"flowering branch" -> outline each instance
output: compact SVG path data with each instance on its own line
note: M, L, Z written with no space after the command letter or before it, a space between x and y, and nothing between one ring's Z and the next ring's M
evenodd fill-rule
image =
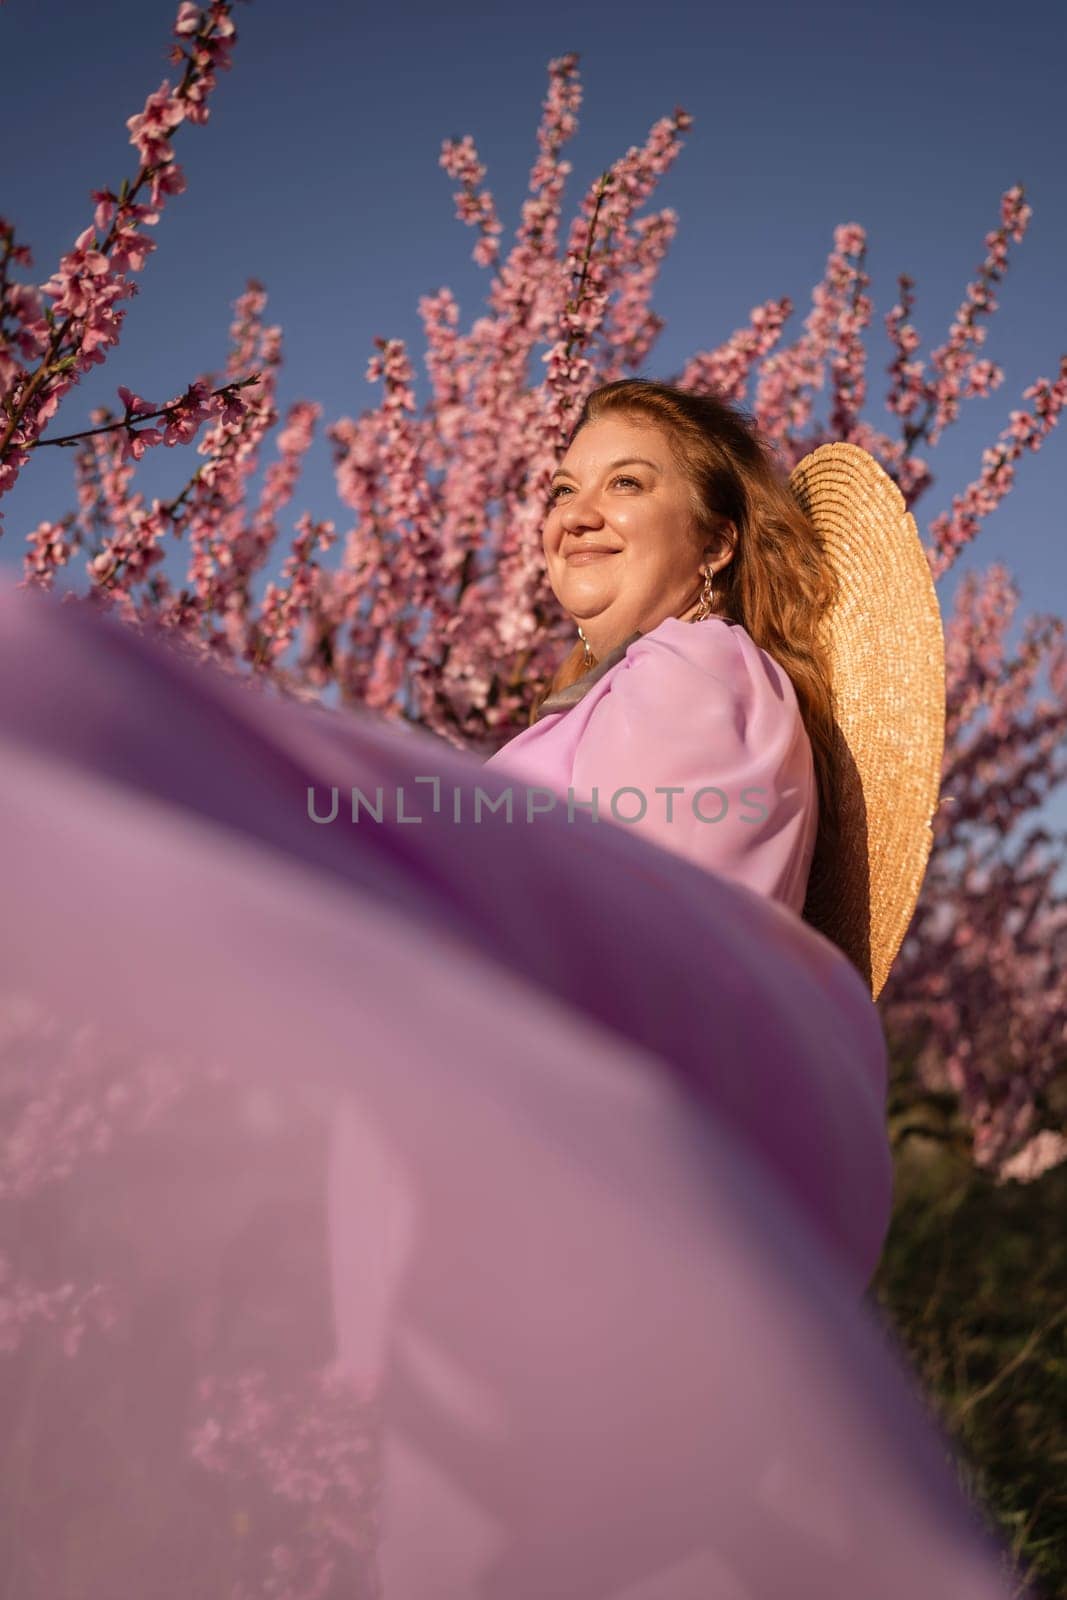
M12 487L34 444L65 393L118 342L125 314L116 303L137 291L127 274L141 271L154 245L138 228L157 224L165 197L185 191L185 178L175 159L169 136L183 120L204 124L210 115L207 101L218 68L228 68L236 35L231 16L232 0L214 0L204 13L188 0L182 0L173 32L190 50L175 46L170 59L186 66L176 91L166 79L147 101L143 112L127 120L132 140L142 161L132 185L125 179L117 196L108 190L93 191L97 204L93 225L82 232L52 278L38 290L19 288L13 295L5 277L2 318L13 320L18 331L13 347L37 366L31 370L20 363L6 338L0 370L0 495ZM26 252L14 246L11 226L3 223L4 259L30 260ZM149 204L138 203L135 196L148 185ZM41 296L52 298L54 304L45 310Z
M120 386L118 391L127 409L124 418L103 423L94 428L52 439L34 441L25 448L35 449L51 446L68 447L84 439L125 427L131 439L143 439L141 450L131 452L139 459L146 444L160 442L153 435L159 430L152 430L146 435L136 433L131 426L134 419L140 422L166 417L185 423L189 413L210 400L219 397L229 400L237 389L260 382L260 374L255 373L246 378L211 391L205 396L201 394L199 385L191 385L181 398L156 409L151 409L127 388ZM178 437L164 438L162 442L170 444L179 442Z

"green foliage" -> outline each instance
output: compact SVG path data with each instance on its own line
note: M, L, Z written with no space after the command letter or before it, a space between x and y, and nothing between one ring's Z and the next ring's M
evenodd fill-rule
M1010 1592L1021 1596L1027 1583L1042 1600L1067 1597L1067 1186L1067 1167L1056 1168L1031 1184L997 1183L970 1163L967 1153L935 1134L912 1134L897 1145L896 1201L891 1231L870 1293L901 1336L934 1413L954 1444L961 1487L1012 1552Z

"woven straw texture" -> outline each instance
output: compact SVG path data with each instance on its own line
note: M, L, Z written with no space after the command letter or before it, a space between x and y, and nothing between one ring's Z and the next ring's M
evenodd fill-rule
M841 811L840 834L835 844L819 829L803 917L847 953L878 997L911 921L927 865L940 784L945 724L944 643L940 612L928 562L901 492L873 457L857 446L838 442L821 446L795 466L788 486L822 535L839 579L840 595L825 624L833 674L834 728L833 767Z

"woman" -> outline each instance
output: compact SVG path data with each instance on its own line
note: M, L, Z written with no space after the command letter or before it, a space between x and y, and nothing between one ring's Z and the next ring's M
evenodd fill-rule
M542 538L549 581L563 609L578 621L580 641L531 713L531 729L511 741L491 762L590 803L594 788L605 816L637 829L660 845L802 911L820 812L826 829L834 815L830 757L832 719L828 661L817 631L835 596L835 576L813 525L781 481L755 431L738 412L715 399L636 380L620 380L589 395L554 479Z
M271 700L91 611L34 595L0 594L0 831L6 1118L2 1271L3 1579L19 1600L226 1596L655 1600L1002 1595L993 1554L957 1495L942 1449L883 1336L857 1304L884 1236L891 1187L882 1116L886 1053L869 988L851 960L799 917L821 757L818 658L794 681L758 639L761 570L748 505L701 552L740 616L699 616L682 517L674 434L640 425L656 479L628 489L608 473L616 417L590 421L572 440L544 537L552 583L604 666L633 632L642 635L564 711L550 710L487 765L371 719ZM767 787L750 835L704 821L610 826L522 791L534 828L509 820L512 766L556 782L652 786ZM484 792L484 812L421 807L422 821L325 819L315 793L428 792ZM613 554L569 567L569 547L595 535ZM880 912L872 947L884 953L898 926Z

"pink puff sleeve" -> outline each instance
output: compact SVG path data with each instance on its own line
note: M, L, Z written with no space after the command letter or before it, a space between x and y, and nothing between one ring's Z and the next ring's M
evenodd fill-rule
M659 845L801 912L817 826L817 797L811 748L788 674L740 628L721 621L691 624L671 618L630 646L620 664L608 674L577 735L568 774L575 801L588 802L597 790L598 815L639 831Z

